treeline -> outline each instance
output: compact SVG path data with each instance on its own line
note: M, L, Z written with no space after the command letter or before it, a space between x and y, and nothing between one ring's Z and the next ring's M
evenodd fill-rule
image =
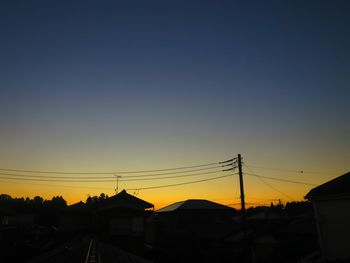
M32 199L28 197L26 198L13 198L7 194L0 194L0 214L6 214L11 216L15 216L19 214L33 214L35 217L35 223L42 225L57 225L58 216L61 210L67 206L67 203L62 196L55 196L50 200L45 200L40 196L36 196Z
M16 209L14 210L25 212L29 210L30 211L45 207L45 208L60 209L67 207L67 203L62 196L55 196L50 200L46 200L39 196L35 196L32 200L28 197L14 198L7 194L0 194L0 207L6 207ZM88 205L94 205L110 197L102 192L99 196L95 195L96 196L88 196L85 202Z
M55 196L50 200L46 200L40 196L36 196L32 199L28 197L14 198L7 194L0 194L0 209L9 211L11 210L24 213L37 212L44 209L44 210L48 209L53 210L60 210L67 207L67 203L65 199L61 196ZM110 197L102 192L99 196L95 195L96 196L88 196L86 200L86 205L93 206L106 199Z
M67 207L67 203L65 199L61 196L53 196L51 200L46 200L40 196L36 196L32 199L28 197L14 198L7 194L0 194L0 215L7 215L14 216L20 214L31 214L35 215L35 223L42 225L52 226L57 225L57 221L60 214L63 209ZM86 203L89 207L93 208L100 202L108 198L108 195L102 193L98 196L87 196Z
M268 207L264 206L257 206L248 208L247 211L248 214L253 214L260 210L268 209L271 212L277 212L275 213L283 212L290 216L293 216L308 213L312 213L312 206L311 202L307 201L292 201L284 204L280 202L276 204L270 203L272 204Z
M0 206L20 212L31 212L40 210L44 208L50 209L57 210L61 209L67 206L67 203L62 196L55 196L50 200L45 200L40 196L35 196L32 200L28 197L24 198L23 197L19 198L12 198L10 195L6 194L0 194Z
M8 213L28 213L39 214L43 218L51 215L53 217L59 214L60 210L64 209L68 204L62 196L55 196L50 200L45 200L40 196L36 196L32 199L28 198L13 198L7 194L0 194L0 213L5 211ZM300 214L305 213L311 211L312 207L311 203L307 201L295 201L291 202L287 202L285 205L280 202L277 204L272 203L268 210L278 212L283 210L284 211L291 215ZM100 202L110 197L102 192L99 196L88 196L85 202L89 207L93 208ZM258 210L264 207L261 207L258 206L247 209L248 214L253 213Z
M98 196L88 196L86 200L86 204L89 206L94 206L100 202L108 198L109 198L109 196L103 193L102 193Z

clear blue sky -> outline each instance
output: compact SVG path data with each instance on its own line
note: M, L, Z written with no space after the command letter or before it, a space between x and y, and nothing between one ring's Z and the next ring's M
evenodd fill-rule
M330 177L313 175L302 179L318 183L349 170L350 148L350 87L350 3L345 1L58 1L6 1L0 2L0 93L0 168L88 171L161 168L204 163L228 158L241 152L247 164L302 170L323 171ZM301 189L295 197L300 198L308 189ZM280 173L275 175L293 179L293 175ZM7 182L2 192L8 187L18 187ZM288 195L293 195L293 189L287 188ZM270 176L268 171L255 171ZM253 188L259 182L251 182Z

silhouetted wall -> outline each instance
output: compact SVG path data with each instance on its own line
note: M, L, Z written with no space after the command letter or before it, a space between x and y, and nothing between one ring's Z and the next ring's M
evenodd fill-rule
M313 202L315 211L316 219L318 227L319 238L322 251L327 260L344 259L350 259L350 248L349 244L350 232L350 198L345 199L323 200L317 200Z

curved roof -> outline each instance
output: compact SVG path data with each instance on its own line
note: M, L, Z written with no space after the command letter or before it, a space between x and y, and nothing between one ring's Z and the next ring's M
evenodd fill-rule
M174 203L158 210L155 212L168 212L180 210L228 210L235 211L235 209L227 206L216 203L211 201L199 199L190 199L188 200Z

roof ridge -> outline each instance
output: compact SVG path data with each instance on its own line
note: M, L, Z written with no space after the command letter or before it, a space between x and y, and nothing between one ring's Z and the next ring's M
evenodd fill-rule
M350 172L348 172L344 174L330 180L312 189L306 194L305 198L310 199L314 199L320 197L328 198L332 196L345 196L350 194Z

